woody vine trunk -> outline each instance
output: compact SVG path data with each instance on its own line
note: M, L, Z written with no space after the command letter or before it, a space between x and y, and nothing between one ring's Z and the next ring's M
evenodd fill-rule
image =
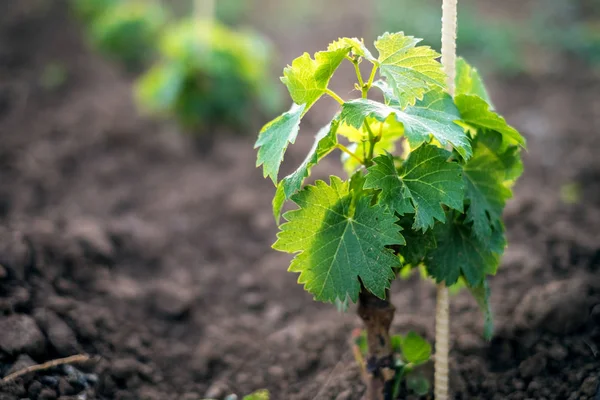
M364 324L367 336L368 351L366 363L367 375L367 389L366 396L368 400L393 400L393 382L395 373L394 364L394 358L389 331L394 316L395 308L391 303L389 290L386 291L385 299L380 299L361 286L361 291L359 296L358 313Z

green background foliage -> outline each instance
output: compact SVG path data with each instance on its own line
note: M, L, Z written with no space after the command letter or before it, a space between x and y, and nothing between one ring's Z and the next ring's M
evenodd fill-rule
M248 29L235 30L215 20L202 20L198 18L174 19L173 15L182 14L182 7L187 9L183 14L189 14L192 2L164 2L157 0L71 0L73 13L82 21L91 44L132 71L147 70L138 80L135 89L135 97L144 112L164 118L177 120L184 131L196 133L212 133L215 129L225 126L238 130L247 124L253 125L264 116L269 117L281 109L279 91L270 75L269 68L273 54L270 43L262 36ZM234 1L217 2L217 15L231 21L239 20L239 12L244 9Z
M160 59L140 79L136 88L136 97L144 110L160 115L173 116L188 130L198 132L213 128L221 124L238 127L249 119L253 111L257 110L271 114L278 108L278 92L268 77L268 67L271 57L271 50L267 42L261 37L250 31L239 32L234 31L215 21L182 20L167 27L159 45Z
M87 24L87 34L91 43L110 57L123 63L130 69L139 69L154 57L154 45L160 33L168 18L168 12L159 1L149 0L116 0L106 1L94 0L86 3L85 0L74 1L76 13L82 17Z

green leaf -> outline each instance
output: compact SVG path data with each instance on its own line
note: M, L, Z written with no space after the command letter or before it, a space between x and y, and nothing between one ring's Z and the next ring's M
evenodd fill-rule
M496 131L502 134L504 147L511 145L519 145L526 148L526 141L517 130L507 124L506 120L495 112L491 111L488 104L480 97L473 95L467 95L463 94L455 97L455 102L460 112L461 117L465 124L475 129L480 129Z
M406 241L406 245L397 249L397 253L402 257L404 266L409 266L413 268L422 263L428 252L437 246L434 230L430 229L424 232L415 230L411 227L414 223L414 214L407 214L400 218L399 224L402 228L403 235Z
M476 68L469 65L462 57L458 57L456 64L455 95L457 96L462 94L469 95L474 95L478 96L490 105L491 110L494 108L486 88L481 77Z
M357 301L362 282L366 289L382 299L394 276L393 269L399 267L399 260L387 246L404 244L404 239L399 231L400 227L394 223L398 220L383 207L378 205L371 206L371 196L358 196L354 202L348 183L332 176L330 185L318 180L314 186L308 186L291 198L300 208L286 213L284 217L288 222L283 224L273 247L278 250L298 254L291 263L289 271L301 273L297 282L304 284L306 290L313 294L316 300L331 302L345 299L348 295L353 302Z
M300 190L305 178L309 176L311 168L315 165L333 149L334 149L337 143L337 139L336 132L340 122L336 119L318 131L314 143L307 156L303 162L296 171L282 179L278 185L276 194L273 200L273 210L276 221L279 222L279 217L283 203L291 197L295 193Z
M284 68L284 75L281 79L288 89L291 96L295 103L305 105L305 112L325 93L328 84L335 71L350 51L350 46L329 51L316 52L313 60L308 53L306 53L292 61L292 65Z
M422 40L410 36L406 36L402 32L398 33L387 33L379 37L374 46L379 50L379 61L381 75L385 77L399 101L401 108L415 104L416 99L422 99L423 95L435 86L444 88L445 76L441 64L436 60L440 55L427 46L415 46Z
M350 301L348 297L347 296L345 300L336 299L334 303L338 312L343 313L347 312L349 308L349 303Z
M411 363L416 366L428 361L431 356L431 345L422 337L416 333L411 331L403 338L400 345L403 358L407 363Z
M256 167L263 165L263 177L269 176L276 184L278 172L286 150L289 143L294 143L298 132L301 119L306 106L302 105L293 104L290 110L281 115L265 125L260 132L258 139L254 147L259 148L257 158Z
M493 314L491 309L490 298L490 288L487 280L484 280L482 285L474 287L470 287L469 289L471 293L477 302L480 308L484 315L484 336L487 340L491 340L493 333L494 327Z
M403 339L402 335L398 334L394 335L392 335L390 339L390 345L392 349L392 352L396 353L400 353L401 351L401 344ZM402 362L402 360L397 360L397 362ZM365 336L365 340L366 342L366 338Z
M408 390L414 393L419 396L424 396L428 394L430 390L430 383L428 379L421 373L411 373L406 376L406 386Z
M242 400L269 400L270 396L268 390L264 389L255 392L251 394L244 396Z
M384 97L384 102L385 104L393 107L400 108L400 103L397 97L387 82L383 80L377 80L373 82L372 86L380 89Z
M466 198L469 205L466 214L466 223L473 223L473 233L484 243L491 235L493 228L497 229L502 217L502 213L507 200L512 196L512 191L504 184L506 177L507 171L502 159L485 144L479 134L474 143L474 155L463 167L463 174L466 190ZM482 132L481 136L486 136Z
M360 330L360 334L358 336L354 337L354 343L358 348L360 351L362 355L366 355L368 352L368 344L366 332L365 330Z
M365 45L363 40L360 40L356 38L341 38L336 41L332 43L328 46L328 51L333 51L341 49L346 49L350 48L352 53L356 55L366 59L371 62L375 63L377 60L371 53Z
M467 136L462 128L453 122L460 119L458 112L452 103L450 95L439 93L429 93L423 101L412 107L408 107L403 111L369 99L358 99L345 102L342 108L341 119L349 125L360 128L366 118L371 117L381 122L385 121L388 116L393 115L397 121L403 124L406 136L410 145L414 149L424 143L429 142L432 136L443 146L450 144L467 160L471 154L471 147Z
M502 142L502 136L499 132L491 131L485 131L477 134L476 140L479 144L488 148L491 153L495 155L503 166L505 173L504 181L505 185L509 186L523 173L523 163L521 159L521 150L520 146L509 146L507 149Z
M365 188L369 188L381 190L379 197L379 203L387 207L392 211L401 215L414 212L415 208L411 201L410 193L398 174L394 162L393 156L388 153L377 157L372 160L376 163L372 167L368 168L369 173L366 175Z
M148 111L155 112L165 112L172 108L181 92L184 82L184 72L182 67L177 63L161 63L152 67L136 81L135 90L136 99L141 106Z
M463 207L464 187L460 165L448 161L452 153L432 145L422 145L413 151L398 172L395 169L393 157L389 154L374 158L375 165L369 168L365 188L381 189L380 202L399 214L415 213L413 229L425 231L433 226L435 220L445 222L445 214L442 205L461 211Z
M429 253L426 260L426 265L429 273L438 283L444 281L448 287L456 282L462 274L469 286L474 287L482 285L486 274L495 274L506 243L500 225L499 230L494 230L489 240L485 242L480 241L473 233L471 227L458 220L453 219L444 224L436 225L436 238L438 246Z
M415 221L412 229L423 231L433 227L434 219L444 222L445 218L444 211L441 205L463 212L464 187L461 174L461 167L457 163L449 162L450 152L432 145L422 145L413 151L412 151L399 172L402 181L408 190L415 209Z

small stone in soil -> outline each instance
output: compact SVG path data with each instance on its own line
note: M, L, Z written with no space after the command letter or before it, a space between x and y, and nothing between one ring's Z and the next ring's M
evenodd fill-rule
M37 381L32 382L28 389L28 394L30 398L37 398L40 393L42 390L43 386L41 382L36 380Z
M548 351L548 354L553 360L560 361L564 360L568 355L568 350L563 346L557 343L556 343L552 345Z
M84 390L85 389L89 386L87 381L82 374L78 374L80 375L73 376L69 376L67 379L69 384L73 387L75 392L77 393Z
M340 393L339 393L335 399L336 400L348 400L352 399L352 391L350 390L346 390Z
M56 387L58 384L58 378L57 378L53 376L45 375L46 376L42 376L40 380L42 384L46 385L44 386Z
M47 388L43 388L45 389L42 389L38 397L38 400L55 400L57 397L56 393L53 389Z
M597 393L599 387L598 382L598 378L593 376L588 376L583 382L581 386L581 390L582 394L589 396L592 396Z
M268 372L271 377L276 380L282 380L285 374L285 371L281 366L277 365L273 365L268 368Z
M204 396L208 398L219 398L224 396L228 392L228 388L224 383L220 382L215 382L209 387Z
M265 304L265 300L264 296L259 293L255 292L251 292L243 295L242 300L243 304L248 308L254 310L259 310L263 308Z
M543 386L537 381L535 380L530 382L527 389L528 391L528 393L532 393L537 394L541 388Z
M23 237L20 233L1 228L0 231L0 254L2 254L3 263L2 266L6 278L15 278L22 281L25 277L30 258L30 249Z
M534 355L521 362L519 366L519 372L523 378L531 378L539 375L546 369L547 361L545 355L542 353L538 353Z
M250 273L246 272L241 274L240 274L237 280L238 286L242 289L246 290L255 288L257 287L257 283L256 278Z
M0 348L7 353L12 354L26 353L32 355L39 354L43 352L46 343L45 338L36 323L31 317L24 315L11 315L9 316L0 318L0 332L3 332L0 336Z
M456 344L458 348L462 350L466 354L476 354L484 350L486 346L482 339L478 336L468 332L466 332L457 336L456 340Z
M524 389L525 385L523 381L519 379L514 379L512 383L515 389L520 390Z
M195 300L192 294L181 290L177 287L173 287L165 286L166 287L161 287L151 294L151 301L156 312L164 318L173 319L179 319L184 317L191 309Z
M95 385L98 381L98 376L95 374L84 374L84 377L87 383L91 385Z
M114 247L107 233L98 221L87 219L77 219L69 223L66 229L69 235L80 242L88 256L96 257L104 261L109 261L113 259L114 255Z
M118 359L112 362L111 371L113 376L118 379L122 379L126 380L139 372L141 364L136 360L132 358L125 358L121 359Z
M31 300L31 294L29 290L21 286L17 286L12 289L8 294L8 296L0 298L0 312L9 314L28 308Z
M281 305L276 304L268 306L264 314L264 319L270 323L275 323L281 321L285 316L285 310Z
M63 365L63 371L67 377L67 381L73 388L75 393L79 393L85 389L89 386L89 382L87 378L87 374L82 373L74 367L70 365Z
M64 378L60 378L58 386L58 390L60 395L63 396L67 395L66 396L75 394L79 392Z
M80 347L75 334L72 330L58 315L51 311L44 309L35 309L33 316L38 324L45 333L50 343L54 348L60 357L64 357L76 354L80 352Z

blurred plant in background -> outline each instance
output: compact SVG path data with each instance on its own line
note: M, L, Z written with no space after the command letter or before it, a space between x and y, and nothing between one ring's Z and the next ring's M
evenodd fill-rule
M91 43L101 51L109 56L121 62L130 70L137 70L152 59L154 52L154 44L168 19L168 12L159 1L149 0L91 0L76 0L75 9L87 22L87 35Z
M70 0L74 13L84 24L85 31L92 45L110 57L121 62L130 70L148 69L135 83L135 97L141 109L150 114L177 120L185 131L196 133L207 133L217 127L241 128L245 124L263 124L262 117L269 117L279 111L279 89L270 78L269 70L272 54L271 45L266 39L249 30L234 30L219 22L220 17L231 23L238 23L246 10L247 3L239 0L222 0L215 2L216 10L203 18L182 17L177 20L174 15L188 15L192 13L191 7L202 3L187 1L131 0Z
M121 2L123 0L71 0L71 7L75 15L80 19L86 23L90 23L101 15L111 7Z
M143 109L159 115L175 117L186 130L198 132L221 125L239 127L250 119L255 111L271 113L276 112L279 102L277 89L269 79L268 70L271 52L270 47L266 40L250 31L234 31L215 21L201 21L194 19L180 21L168 27L160 41L159 50L161 58L150 70L139 79L136 86L136 96Z

